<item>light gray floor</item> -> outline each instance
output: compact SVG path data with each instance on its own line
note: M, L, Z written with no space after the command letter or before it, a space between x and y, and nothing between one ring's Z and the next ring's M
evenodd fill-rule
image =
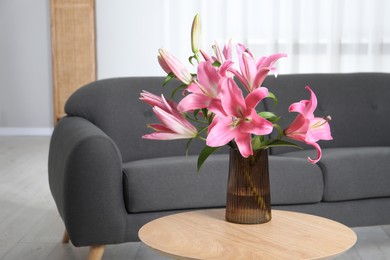
M64 229L63 224L57 212L49 190L47 178L47 160L49 141L49 137L6 137L0 136L0 259L15 259L20 260L27 259L31 260L86 259L88 248L77 248L69 244L60 243ZM355 247L337 259L386 259L390 259L390 225L385 226L361 227L354 229L358 236L358 241ZM158 260L167 258L159 256L141 243L128 243L124 244L108 246L102 259L133 259Z

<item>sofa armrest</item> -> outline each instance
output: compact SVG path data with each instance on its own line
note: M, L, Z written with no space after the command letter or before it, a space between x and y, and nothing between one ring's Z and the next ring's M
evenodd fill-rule
M64 222L72 243L77 246L82 246L114 243L123 241L126 229L126 214L123 197L122 170L122 161L120 153L116 145L104 132L88 121L79 117L66 117L59 122L55 129L51 138L48 163L49 181L50 188L60 214Z

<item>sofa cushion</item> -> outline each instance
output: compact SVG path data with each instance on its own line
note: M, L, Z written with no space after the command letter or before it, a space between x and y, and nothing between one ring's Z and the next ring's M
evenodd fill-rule
M184 156L156 158L125 163L123 167L124 175L124 192L126 208L128 212L134 213L164 210L190 209L197 208L222 207L226 206L226 195L228 172L228 155L212 155L203 166L200 173L197 173L196 164L197 156ZM271 200L272 204L284 205L304 203L315 203L321 200L323 192L322 173L316 165L312 165L302 158L285 158L277 156L269 156L271 192Z
M165 210L184 209L216 207L222 207L226 205L226 194L228 171L228 155L211 155L202 167L201 171L197 174L197 156L184 156L157 158L130 162L124 164L124 189L126 208L128 212L133 213Z
M323 149L323 155L321 159L318 163L322 170L324 175L324 201L340 201L383 197L390 197L390 171L389 167L390 157L390 147L356 147L354 148L333 148ZM305 156L316 156L315 151L300 151L285 154L282 156L296 156L300 157Z
M320 168L316 165L310 164L305 158L290 158L278 156L269 156L269 165L271 189L271 203L274 205L287 205L296 204L317 203L321 201L322 199L324 188L322 174Z

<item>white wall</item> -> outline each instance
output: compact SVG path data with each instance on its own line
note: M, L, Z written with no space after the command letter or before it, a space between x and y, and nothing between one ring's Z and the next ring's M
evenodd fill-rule
M118 0L96 0L97 64L98 78L133 76L150 76L165 75L156 62L157 49L164 46L185 63L190 53L190 29L193 16L197 13L201 14L203 29L203 48L209 51L214 40L221 42L230 37L247 44L256 55L267 55L274 52L287 52L289 57L279 62L280 73L377 71L390 72L390 1L384 0L244 0L194 0L190 1L176 0L144 0L140 1ZM50 12L48 0L0 0L0 135L6 133L49 133L53 124L53 117L50 46Z
M38 132L43 132L47 133L53 124L53 116L51 72L50 39L50 20L49 1L45 0L0 0L0 129L0 133L7 133L14 131L18 133ZM22 130L27 127L27 132Z

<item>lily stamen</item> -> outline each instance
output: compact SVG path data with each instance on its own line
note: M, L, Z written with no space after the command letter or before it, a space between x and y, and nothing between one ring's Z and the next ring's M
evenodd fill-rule
M319 121L315 124L314 124L310 127L314 128L318 128L326 124L330 121L331 121L331 116L329 115L324 119L326 121L321 122Z
M193 81L196 85L200 86L199 87L205 95L210 96L211 96L210 93L207 92L207 91L197 80L193 79Z
M240 119L234 116L230 117L232 118L232 123L233 127L237 127L240 122Z

